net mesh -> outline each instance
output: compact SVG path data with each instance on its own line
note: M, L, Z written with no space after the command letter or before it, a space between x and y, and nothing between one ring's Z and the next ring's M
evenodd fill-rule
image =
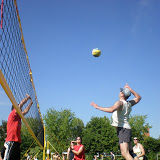
M35 134L38 138L39 142L43 145L44 140L43 139L44 130L43 123L35 90L33 82L32 74L25 46L24 41L22 30L19 17L16 1L12 0L2 0L1 5L1 18L0 39L0 69L2 72L5 78L14 97L18 104L26 97L26 93L30 95L32 99L33 103L33 104L28 113L25 117L28 123ZM29 104L29 102L28 102L23 106L22 110L24 110ZM37 124L35 125L31 126L33 125L31 124ZM38 136L39 132L41 134Z

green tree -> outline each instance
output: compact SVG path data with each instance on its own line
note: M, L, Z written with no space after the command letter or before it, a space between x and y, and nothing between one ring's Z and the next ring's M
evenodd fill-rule
M160 152L160 138L156 139L151 137L146 137L144 140L143 145L145 149L145 151L147 155L148 159L153 159L157 156L155 155Z
M110 154L110 151L112 151L115 153L117 153L119 149L118 144L118 139L117 137L115 128L111 126L111 121L105 116L103 117L92 117L91 119L86 125L85 129L83 133L83 144L85 145L85 149L87 154L92 156L92 160L93 159L93 155L97 153L97 152L101 153L105 152L106 154Z
M24 123L22 121L21 130L21 137L22 141L21 148L21 157L24 157L26 152L28 153L32 149L35 151L36 151L36 150L32 148L39 147L40 148L36 141L35 140L32 136ZM41 121L36 118L35 119L31 117L29 117L25 119L27 120L27 121L35 135L42 145L43 146L44 139L43 134L44 131L42 127L41 129L42 124L41 126Z
M151 126L147 123L146 124L147 115L133 115L135 116L131 116L129 122L131 126L132 130L132 137L138 137L140 141L139 141L143 146L145 150L146 156L147 154L148 159L155 159L156 155L160 150L160 137L159 139L151 138L153 137L148 137L144 134L149 132L148 131L148 130L153 127Z
M21 130L21 137L22 141L21 146L21 158L26 156L25 154L27 151L27 154L30 150L30 147L33 148L37 146L38 145L31 135L29 131L24 123L22 123Z
M73 113L69 110L65 109L65 110L56 111L54 108L50 109L49 108L44 116L44 120L46 128L46 138L55 148L59 153L66 151L70 144L71 140L76 140L74 139L78 136L82 136L82 132L84 128L84 126L83 121L78 118L76 118L74 113Z
M146 124L147 115L132 115L134 116L130 116L130 118L129 122L131 126L132 130L132 137L137 137L141 140L143 140L145 138L145 134L143 133L148 133L148 129L149 129L153 126L150 126L147 122Z
M2 124L0 126L0 147L4 145L5 140L7 131L7 121L2 120Z

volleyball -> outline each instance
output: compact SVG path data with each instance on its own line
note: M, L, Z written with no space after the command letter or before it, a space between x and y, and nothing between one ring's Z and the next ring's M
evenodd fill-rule
M99 57L101 54L101 50L100 50L97 48L92 50L92 55L95 57Z

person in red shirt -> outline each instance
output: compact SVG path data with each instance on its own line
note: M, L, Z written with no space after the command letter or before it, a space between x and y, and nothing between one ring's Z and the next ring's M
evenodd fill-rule
M21 118L18 114L16 110L15 111L13 104L12 106L12 110L8 117L7 126L7 137L4 145L6 148L4 159L5 160L20 160L20 145L22 141L21 140ZM29 112L30 108L31 107L33 103L30 96L27 94L26 93L26 98L23 99L18 106L22 112L22 107L29 99L30 101L30 102L28 106L26 107L22 113L24 115L25 115Z
M76 142L78 144L73 147L75 148L71 147L71 150L74 154L74 160L85 160L85 148L83 144L82 143L82 138L81 137L77 137L76 141L72 141L72 142Z

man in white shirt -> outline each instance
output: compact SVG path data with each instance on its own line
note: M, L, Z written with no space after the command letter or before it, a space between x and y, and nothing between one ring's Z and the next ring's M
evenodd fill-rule
M91 102L91 106L102 111L110 113L114 113L112 115L113 122L111 124L117 128L117 133L119 140L120 148L122 156L127 160L138 160L138 159L134 153L133 155L133 149L131 141L131 128L129 122L129 115L131 111L132 108L131 107L138 103L141 99L141 96L136 92L132 89L130 88L128 84L126 84L125 87L120 89L119 97L119 101L116 102L113 106L109 107L100 107L96 104L93 102ZM131 93L133 94L135 98L132 100L128 101L126 100L130 97Z

